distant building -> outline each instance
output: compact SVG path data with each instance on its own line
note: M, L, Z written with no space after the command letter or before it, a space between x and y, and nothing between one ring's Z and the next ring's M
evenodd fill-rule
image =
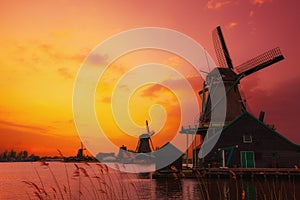
M105 162L105 161L108 162L112 162L116 161L116 158L114 153L113 152L109 153L103 153L101 152L97 154L96 157L97 160Z
M124 145L122 145L119 150L117 157L118 161L120 161L122 163L132 163L135 157L135 153L133 151L126 149L128 148Z
M293 168L296 166L300 166L300 146L293 143L278 133L272 128L263 122L263 116L261 115L259 120L247 112L245 112L230 123L226 125L220 133L215 133L215 135L220 134L218 141L208 155L205 156L204 159L197 161L197 167L231 167L254 168L270 168L274 167L281 168ZM208 141L210 136L202 134L202 137L207 137ZM197 156L201 147L196 149Z

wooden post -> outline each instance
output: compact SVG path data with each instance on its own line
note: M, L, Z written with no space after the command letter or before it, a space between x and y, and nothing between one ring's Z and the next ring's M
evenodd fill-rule
M225 165L225 152L226 151L222 150L222 166L224 169Z
M188 154L189 150L188 152L188 145L189 139L188 138L188 134L186 134L186 168L188 168L188 159L189 159Z

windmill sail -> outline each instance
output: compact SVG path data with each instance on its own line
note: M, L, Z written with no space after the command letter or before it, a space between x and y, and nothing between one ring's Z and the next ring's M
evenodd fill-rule
M236 67L235 69L241 76L242 74L246 76L251 74L255 72L271 65L275 63L284 59L283 55L282 55L280 50L277 46L277 48L272 49L254 58L253 58L246 62Z
M212 32L214 46L216 54L220 67L226 67L232 69L233 69L233 65L227 48L222 32L220 26L219 26Z

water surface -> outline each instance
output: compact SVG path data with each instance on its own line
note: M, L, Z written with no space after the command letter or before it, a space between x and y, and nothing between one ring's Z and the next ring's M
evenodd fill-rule
M108 168L104 165L99 163L74 163L52 162L45 164L39 162L27 163L17 162L15 163L0 163L0 199L8 200L23 199L80 199L209 199L246 199L300 199L300 182L291 177L279 178L258 179L256 178L248 180L238 179L204 179L199 177L194 179L179 179L175 174L173 178L165 179L153 179L147 174L136 174L124 173ZM142 166L126 166L129 167L144 167Z

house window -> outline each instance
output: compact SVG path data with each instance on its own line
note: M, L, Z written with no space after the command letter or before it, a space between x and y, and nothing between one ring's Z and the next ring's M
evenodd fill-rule
M252 136L250 134L247 134L243 135L243 143L252 143Z

